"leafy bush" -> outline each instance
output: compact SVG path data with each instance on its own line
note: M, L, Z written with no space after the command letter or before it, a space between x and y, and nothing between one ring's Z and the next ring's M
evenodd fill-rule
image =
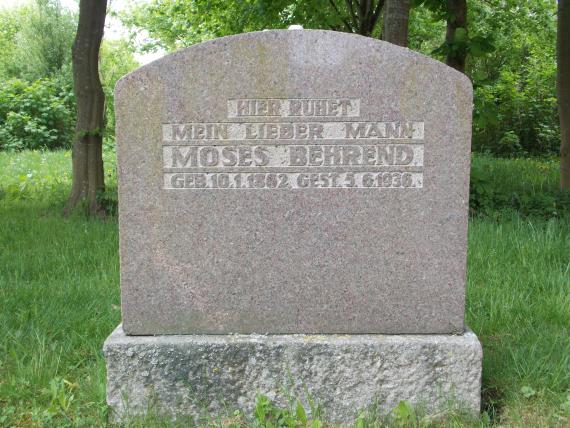
M477 0L470 3L471 28L476 28L478 32L491 35L495 48L493 52L481 57L470 56L468 62L468 74L472 77L474 86L473 147L475 151L510 157L526 154L547 156L557 153L560 142L560 135L556 99L556 2L533 0L522 2L509 0L500 7L498 2ZM518 144L503 144L514 143L513 135L518 136Z
M495 154L505 156L507 157L512 156L518 156L524 154L524 151L520 144L520 140L518 136L515 132L511 131L507 131L498 142L497 146L495 150Z
M75 100L71 88L56 79L41 79L30 83L19 79L13 79L2 83L0 90L0 150L44 149L70 148L73 140L75 113Z
M470 212L473 216L486 217L494 217L505 211L514 211L525 217L540 217L545 219L556 218L570 218L570 192L560 190L558 186L558 161L545 159L499 159L481 155L474 156L471 172L470 195Z

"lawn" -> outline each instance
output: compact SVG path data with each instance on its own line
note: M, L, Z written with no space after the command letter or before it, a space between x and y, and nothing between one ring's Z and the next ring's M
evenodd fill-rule
M117 223L114 217L105 220L89 220L78 214L63 220L61 213L70 184L70 152L36 152L0 153L0 346L0 426L105 426L107 414L105 403L105 368L101 350L103 341L120 321ZM556 192L558 163L553 160L498 160L486 157L474 157L481 195L491 189L503 206L496 210L486 206L487 215L470 220L467 311L467 322L482 340L484 352L483 395L484 411L478 421L469 421L453 415L433 424L449 426L570 426L570 217L555 203L545 216L534 215L533 209L516 211L517 207L553 204L550 199L542 200L540 195ZM114 154L108 149L105 153L107 182L115 187ZM160 422L133 421L136 426L167 426ZM370 421L361 419L360 427Z

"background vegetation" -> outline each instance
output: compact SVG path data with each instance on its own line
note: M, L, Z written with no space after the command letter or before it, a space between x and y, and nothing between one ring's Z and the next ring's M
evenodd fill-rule
M554 156L559 149L560 139L555 90L556 72L556 2L552 0L470 0L469 5L469 35L459 41L468 47L469 53L466 72L473 82L475 90L474 102L473 151L505 157L538 156ZM75 14L62 8L58 0L37 0L29 5L0 11L0 80L2 108L0 112L0 150L70 147L73 135L74 109L70 55L77 19ZM122 18L132 30L132 41L105 41L101 53L101 71L104 89L107 96L107 134L114 134L113 90L116 80L138 66L133 56L133 44L143 52L161 47L169 51L220 36L268 28L285 28L292 23L301 24L308 28L342 28L339 15L332 13L329 0L249 0L245 1L207 0L150 0L123 14ZM445 56L445 13L437 7L437 0L416 0L410 16L409 48L442 60ZM149 38L135 38L142 30L147 31ZM371 35L378 38L379 26Z
M36 0L19 7L0 10L0 116L0 150L45 149L70 148L73 142L76 116L76 109L71 68L71 50L77 25L77 15L61 6L59 0ZM101 49L100 70L107 100L106 107L107 136L112 138L114 134L114 105L113 91L115 83L119 78L138 67L132 46L124 40L105 40Z
M469 0L469 33L461 35L450 45L445 45L445 17L439 0L414 0L410 23L409 47L443 61L447 49L466 48L469 52L466 72L474 82L475 96L468 263L467 322L483 342L483 412L476 420L450 411L439 422L422 417L421 411L403 403L385 421L371 409L355 414L355 425L362 428L387 422L395 426L570 426L570 233L570 194L560 191L557 152L560 142L555 93L555 0ZM105 221L87 218L76 212L64 219L60 216L71 186L71 151L76 115L72 86L70 54L78 16L60 6L59 0L39 0L23 6L0 11L0 245L0 426L33 427L106 426L108 410L105 403L105 368L101 350L102 342L120 321L114 132L113 89L117 79L138 66L133 56L135 40L104 40L100 58L103 86L107 98L104 155L106 191L98 198L111 215ZM308 28L343 29L342 14L331 13L329 0L150 0L122 16L135 35L144 30L150 35L135 47L143 51L160 47L169 51L223 35L300 24ZM290 408L279 408L260 396L252 418L238 411L204 423L231 426L312 426L319 428L327 416L310 416L293 401ZM151 416L128 422L129 426L171 426L171 422ZM379 37L380 27L376 27L370 36Z

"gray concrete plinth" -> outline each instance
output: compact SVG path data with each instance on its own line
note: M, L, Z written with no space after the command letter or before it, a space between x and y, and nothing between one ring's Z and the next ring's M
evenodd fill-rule
M126 336L120 325L104 343L104 352L107 364L107 402L113 409L115 419L127 414L141 414L154 405L154 411L171 415L218 415L238 408L250 413L257 394L263 394L279 403L286 404L286 390L306 402L306 390L320 405L327 421L352 422L359 410L376 403L387 413L402 400L408 400L433 412L453 404L476 414L480 408L481 369L482 349L476 336L471 330L462 335L191 335Z

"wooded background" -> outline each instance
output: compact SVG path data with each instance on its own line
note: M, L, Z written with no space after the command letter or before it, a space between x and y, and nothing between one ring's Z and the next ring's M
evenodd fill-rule
M113 144L114 129L113 88L118 78L137 67L133 52L147 52L159 49L169 52L214 38L244 32L287 27L297 23L308 29L325 29L349 32L386 40L409 48L442 61L466 74L474 84L473 151L501 157L555 157L562 153L561 187L570 187L567 144L561 148L561 137L568 134L568 101L557 102L557 11L561 21L569 21L568 0L488 0L154 0L132 3L132 7L118 15L132 35L124 40L103 41L98 61L105 100L102 124L76 125L78 90L73 91L72 48L81 14L63 9L58 0L37 0L26 6L0 11L0 124L0 150L69 148L80 137L99 135L99 143ZM559 90L568 99L569 52L568 22L558 36L560 75L558 81ZM81 199L87 193L78 192L75 185L74 199ZM84 18L84 25L104 25ZM107 2L97 2L99 9L105 11ZM104 184L98 181L93 189L104 189ZM80 59L82 50L76 49L76 58ZM80 154L80 145L74 149L74 154ZM89 2L80 1L82 9Z

